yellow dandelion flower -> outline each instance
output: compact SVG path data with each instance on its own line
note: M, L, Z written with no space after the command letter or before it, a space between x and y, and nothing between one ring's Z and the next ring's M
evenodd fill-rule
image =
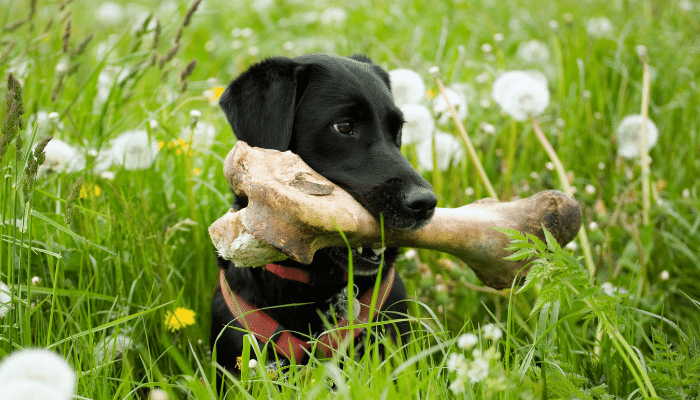
M158 150L161 150L164 146L164 141L158 141Z
M165 326L173 332L187 326L194 324L195 320L195 312L186 308L178 307L174 312L170 311L167 311L165 317Z
M193 174L197 176L201 174L201 172L200 168L196 168L193 170Z
M204 95L211 104L214 105L216 104L221 96L225 90L225 88L223 87L214 87L212 88L204 91Z
M426 95L429 99L432 99L436 97L438 92L431 88L432 89L427 90Z
M85 199L91 196L97 197L101 195L101 188L95 184L91 184L87 183L89 184L85 184L81 187L80 194L80 198Z

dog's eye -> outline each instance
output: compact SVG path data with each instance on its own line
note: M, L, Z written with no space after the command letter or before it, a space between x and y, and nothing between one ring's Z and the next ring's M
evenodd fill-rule
M349 135L353 135L354 133L353 126L351 122L341 122L332 125L334 129L338 132L342 134Z

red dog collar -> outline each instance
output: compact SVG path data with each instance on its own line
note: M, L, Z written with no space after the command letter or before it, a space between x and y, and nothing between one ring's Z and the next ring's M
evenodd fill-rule
M220 269L220 285L227 307L237 321L247 330L264 343L273 342L275 350L290 360L295 360L299 365L311 346L311 342L303 341L295 336L262 310L247 302L229 288L225 275L225 269ZM371 321L384 304L393 285L395 276L395 269L393 265L380 285L374 307L371 306L373 294L373 288L367 291L358 299L361 307L360 312L355 322L358 325L364 325ZM318 347L327 359L332 357L333 350L348 343L360 334L365 328L356 326L352 333L347 328L350 324L350 320L344 319L337 322L336 328L322 334L317 340ZM284 266L283 278L302 281L294 278L309 279L308 273L305 277L297 272L301 270ZM268 264L267 269L273 264Z

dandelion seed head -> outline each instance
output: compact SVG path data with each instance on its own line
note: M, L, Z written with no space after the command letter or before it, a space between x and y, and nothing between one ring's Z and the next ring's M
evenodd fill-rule
M433 142L430 138L420 142L416 148L418 163L421 168L427 171L433 171L433 150L436 154L436 158L437 168L442 171L446 170L452 165L457 165L463 157L464 153L459 141L451 135L440 131L434 131L434 138L435 145L433 149Z
M33 276L31 279L31 285L33 286L37 286L41 284L41 278L37 276Z
M47 398L39 397L39 393L48 393L43 387L51 388L55 396L50 399L69 399L73 398L76 382L75 374L71 367L62 357L51 351L44 349L24 349L15 352L4 358L0 364L0 398L5 399L10 398L5 391L20 383L28 383L39 390L31 398ZM18 393L34 393L23 387ZM28 397L16 397L22 399Z
M666 281L670 279L670 274L667 270L663 270L660 274L659 277L662 281Z
M460 335L457 341L457 345L460 349L464 350L468 350L475 346L478 342L478 338L475 334L471 333L465 333L467 334Z
M613 30L613 26L610 20L604 16L600 16L589 19L586 26L587 33L591 36L595 38L603 38L612 35Z
M493 37L494 41L498 43L502 42L504 39L504 34L502 33L495 33Z
M534 39L522 43L518 46L517 53L518 57L527 64L543 64L549 61L550 55L549 49L545 43L538 40Z
M250 359L248 363L248 368L251 369L256 369L258 365L258 361L255 359Z
M154 138L149 138L148 132L144 130L131 130L123 133L111 141L111 149L108 157L117 165L123 167L127 170L138 170L150 168L154 162L158 151L158 144Z
M345 9L337 7L329 7L322 11L319 17L322 24L330 26L330 25L335 26L344 24L347 19L348 15L347 11Z
M617 130L618 152L619 156L629 159L640 157L640 150L642 119L641 115L636 114L627 116L619 123ZM646 122L646 134L647 150L653 148L657 142L659 133L657 127L651 119L647 117Z
M493 48L493 46L492 45L488 43L483 43L481 47L482 52L487 53L488 53L492 52Z
M157 388L150 391L148 399L151 400L169 400L170 398L168 394L165 390L158 388Z
M8 286L3 282L0 281L0 318L5 317L9 311L11 301L10 290Z
M412 70L403 68L400 68L389 71L390 78L393 96L396 104L400 106L407 104L418 104L425 98L426 87L422 77L416 72Z
M691 193L689 188L684 188L682 192L682 197L685 198L689 198Z
M574 251L578 250L578 244L574 241L573 241L569 243L564 247L570 251Z
M473 187L470 186L465 189L465 195L468 196L473 196L475 192Z
M470 367L467 372L466 375L472 383L480 382L487 378L489 374L489 363L487 360L480 358L475 358L472 362Z
M66 396L61 394L57 389L50 385L29 380L23 381L2 383L3 387L0 390L0 397L4 400L68 400L73 398L73 396Z
M479 129L483 131L485 133L492 135L496 133L496 129L495 126L489 123L485 122L481 122L479 125Z
M54 138L49 141L44 150L46 157L45 161L39 168L39 173L44 174L55 172L65 172L69 173L81 171L85 168L86 164L85 157L77 149L65 142L56 138Z
M499 340L502 336L502 332L500 328L496 325L494 324L487 324L481 328L482 330L482 334L484 338L489 339L495 341Z
M459 119L463 120L467 117L468 111L468 103L465 91L469 89L463 85L455 84L445 88L445 95L456 111ZM438 94L433 101L433 111L438 117L438 123L442 125L447 124L451 117L451 115L447 102L444 95Z
M133 346L133 342L130 337L120 333L115 336L106 337L104 340L96 345L94 350L95 358L97 364L103 364L106 360L107 362L121 358Z
M598 229L598 224L594 221L592 221L589 225L589 229L592 231L594 231Z
M405 119L401 135L402 139L402 144L408 144L430 139L432 133L435 128L435 122L432 114L428 108L419 104L407 104L400 107Z

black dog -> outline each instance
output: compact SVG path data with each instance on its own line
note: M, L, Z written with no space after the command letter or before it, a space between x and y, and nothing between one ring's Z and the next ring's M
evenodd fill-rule
M229 85L219 101L237 138L253 146L297 153L313 169L348 192L376 218L382 215L385 226L395 229L418 229L432 217L437 200L429 183L418 174L400 152L403 115L393 101L388 74L366 57L357 55L350 58L319 54L290 58L271 58L252 66ZM236 268L228 260L218 259L229 287L241 299L260 309L279 324L273 333L278 337L285 329L304 341L325 331L324 319L333 320L328 310L336 303L345 301L347 283L343 278L349 269L347 248L328 248L317 252L312 263L306 266L287 259L275 267L309 274L307 281L299 281L271 272L271 268ZM215 294L212 305L211 347L216 348L217 362L233 372L238 358L242 353L243 335L240 317L237 321L225 302L221 286ZM380 267L380 251L367 248L352 249L354 281L359 295L373 289ZM404 285L397 275L376 320L404 317L407 311ZM396 247L384 250L383 280L390 273L398 252ZM402 321L391 325L397 328L385 330L394 338L409 333L409 323ZM239 210L247 205L247 198L234 197L233 208ZM285 353L278 350L281 361L287 361ZM305 362L308 357L301 357L297 362Z

